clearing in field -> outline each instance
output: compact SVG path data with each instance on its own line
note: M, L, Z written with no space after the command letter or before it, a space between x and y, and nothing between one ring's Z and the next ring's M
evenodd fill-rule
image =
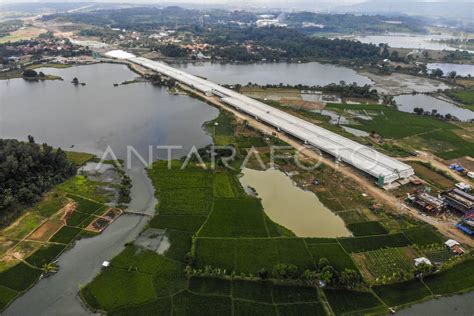
M46 32L46 30L44 29L39 28L35 27L23 27L11 33L7 36L3 37L0 38L0 44L6 43L9 42L13 42L32 39L37 37L41 34Z

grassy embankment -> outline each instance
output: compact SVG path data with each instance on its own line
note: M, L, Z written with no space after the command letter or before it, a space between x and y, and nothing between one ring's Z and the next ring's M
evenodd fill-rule
M109 197L99 190L102 183L92 181L81 175L77 175L54 187L50 192L46 193L43 199L24 212L18 220L9 226L0 230L0 310L4 309L10 303L36 283L42 274L55 267L53 263L60 254L73 245L76 239L93 235L91 232L84 230L92 221L109 209L104 203L109 201ZM67 152L68 158L76 164L80 166L93 159L95 155L73 152ZM71 208L71 202L77 203L76 208ZM73 210L72 215L66 216L67 212Z
M338 315L348 313L385 313L389 306L408 304L430 296L439 287L443 293L466 290L474 285L474 281L467 277L454 286L447 280L471 266L474 261L467 261L434 276L425 278L425 283L429 284L431 291L414 281L410 283L392 283L404 278L398 273L403 269L405 277L412 273L414 255L421 256L432 252L444 239L430 227L424 226L400 216L391 216L381 212L373 212L367 209L368 201L357 197L362 195L347 181L331 181L327 167L316 171L314 176L322 179L321 189L309 188L316 191L320 190L323 202L342 217L356 237L344 238L298 238L266 216L260 201L245 194L237 179L237 173L227 169L209 170L196 165L180 171L179 162L175 161L170 171L163 162L156 162L149 171L159 202L156 215L149 223L150 228L165 229L171 247L161 255L130 244L121 254L113 259L111 267L103 271L89 284L81 290L82 297L91 308L117 315L128 315L144 313L163 314L168 313L202 315L227 314L246 314L293 315L297 314L326 315L330 310ZM366 282L355 289L322 289L310 286L301 280L288 281L262 280L256 277L263 268L270 272L276 263L296 264L299 271L316 268L321 258L327 258L330 264L338 271L348 268L360 271ZM208 126L218 144L235 143L239 153L246 153L245 147L256 143L264 153L267 141L260 134L241 124L235 124L227 115L221 114L217 120L219 124L214 130L212 123ZM392 298L392 287L406 287L416 294ZM378 269L370 277L366 275L375 265ZM371 288L377 282L389 286Z
M470 111L474 111L474 87L470 87L465 89L459 90L451 90L448 94L448 96L452 97L454 100L460 102L462 107L472 110Z

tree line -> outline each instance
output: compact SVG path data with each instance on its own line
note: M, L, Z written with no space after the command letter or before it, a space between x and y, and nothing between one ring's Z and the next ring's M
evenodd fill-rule
M338 83L340 84L332 83L324 86L318 85L307 85L301 84L293 85L280 83L278 84L270 84L262 85L252 84L250 81L247 85L247 87L260 87L264 89L269 88L277 88L294 89L306 91L320 91L325 93L336 94L342 97L349 98L360 98L378 100L379 98L378 91L367 84L360 86L355 82L348 84L342 80ZM223 85L229 88L232 88L239 93L243 85L237 84L235 85Z
M211 52L212 57L218 56L223 59L246 61L255 61L264 59L271 60L293 59L308 60L323 58L332 60L343 59L360 59L370 61L376 61L380 59L380 49L377 45L360 43L362 42L340 39L332 39L321 37L310 36L294 29L276 27L262 28L251 27L241 28L222 26L210 29L206 29L201 35L206 43L213 45ZM245 46L251 45L254 50L248 50Z
M39 200L43 194L57 184L76 174L76 166L68 160L64 151L59 148L57 150L45 143L41 145L36 144L32 136L28 136L28 142L21 142L17 140L9 139L0 139L0 224L5 224L10 219L14 217L21 207L27 206L34 202Z

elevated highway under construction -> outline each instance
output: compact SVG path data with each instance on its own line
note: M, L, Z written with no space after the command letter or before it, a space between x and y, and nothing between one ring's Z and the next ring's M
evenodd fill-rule
M130 62L160 73L209 96L213 95L219 98L223 102L246 114L298 139L305 143L333 156L337 160L348 164L376 178L379 185L384 186L398 180L406 179L415 174L412 167L398 160L330 131L297 117L212 82L177 69L160 62L147 59L122 51L111 51L105 54L110 57L128 60Z

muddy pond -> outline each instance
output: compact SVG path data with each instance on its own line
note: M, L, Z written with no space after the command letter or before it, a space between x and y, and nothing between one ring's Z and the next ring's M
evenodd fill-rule
M289 229L299 237L334 237L351 236L350 231L346 228L342 219L322 204L314 193L300 188L292 181L290 177L278 170L274 169L269 169L265 171L260 171L246 168L242 170L242 175L240 181L244 187L250 187L255 190L262 202L266 214L275 222Z

